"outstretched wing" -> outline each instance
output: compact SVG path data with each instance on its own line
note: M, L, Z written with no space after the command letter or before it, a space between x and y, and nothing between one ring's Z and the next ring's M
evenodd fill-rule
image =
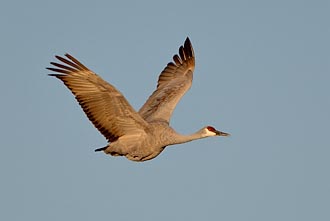
M55 56L61 63L50 62L54 67L47 69L58 73L56 74L49 74L50 76L54 76L61 80L72 92L89 119L100 132L111 142L126 134L141 132L147 127L147 123L132 107L121 93L113 86L105 81L100 77L90 70L69 54L65 54L65 57Z
M155 120L160 120L164 121L168 123L175 107L184 94L188 91L191 86L193 77L193 73L195 65L195 58L193 48L188 37L185 41L184 45L179 48L179 55L175 54L173 57L173 62L168 63L164 69L159 76L157 88L142 107L139 111L139 113L142 117L144 119L149 122Z

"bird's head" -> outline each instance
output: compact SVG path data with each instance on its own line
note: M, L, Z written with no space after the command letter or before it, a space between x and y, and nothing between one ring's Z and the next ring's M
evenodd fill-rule
M210 126L207 126L202 129L202 130L205 137L214 136L231 136L229 135L231 134L227 133L220 131L216 130L214 127Z

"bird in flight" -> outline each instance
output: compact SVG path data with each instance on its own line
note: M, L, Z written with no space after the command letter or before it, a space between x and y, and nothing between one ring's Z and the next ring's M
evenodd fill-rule
M184 94L188 91L191 86L195 64L195 57L192 45L188 37L179 49L179 53L173 56L173 61L168 64L161 73L158 80L157 88L137 113L120 91L85 66L75 58L69 54L65 54L65 57L55 56L61 63L49 62L54 67L47 67L48 70L56 72L55 74L48 74L61 80L71 91L89 119L99 131L108 141L107 146L94 150L97 151L102 151L113 156L124 156L130 160L135 161L144 161L153 159L157 156L164 150L166 146L183 143L198 139L215 136L228 136L230 134L216 130L213 126L207 126L190 135L183 135L178 133L169 125L171 116L175 107Z

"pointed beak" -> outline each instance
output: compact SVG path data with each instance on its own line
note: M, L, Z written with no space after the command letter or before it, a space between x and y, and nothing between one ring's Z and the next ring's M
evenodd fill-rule
M217 136L230 136L230 134L228 133L223 132L219 131L217 131L215 132Z

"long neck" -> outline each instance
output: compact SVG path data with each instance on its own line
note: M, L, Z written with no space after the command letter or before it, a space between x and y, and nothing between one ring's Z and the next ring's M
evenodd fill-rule
M198 139L205 138L205 137L202 132L201 130L189 135L183 135L176 133L173 135L172 140L173 143L171 144L177 144L184 143Z

